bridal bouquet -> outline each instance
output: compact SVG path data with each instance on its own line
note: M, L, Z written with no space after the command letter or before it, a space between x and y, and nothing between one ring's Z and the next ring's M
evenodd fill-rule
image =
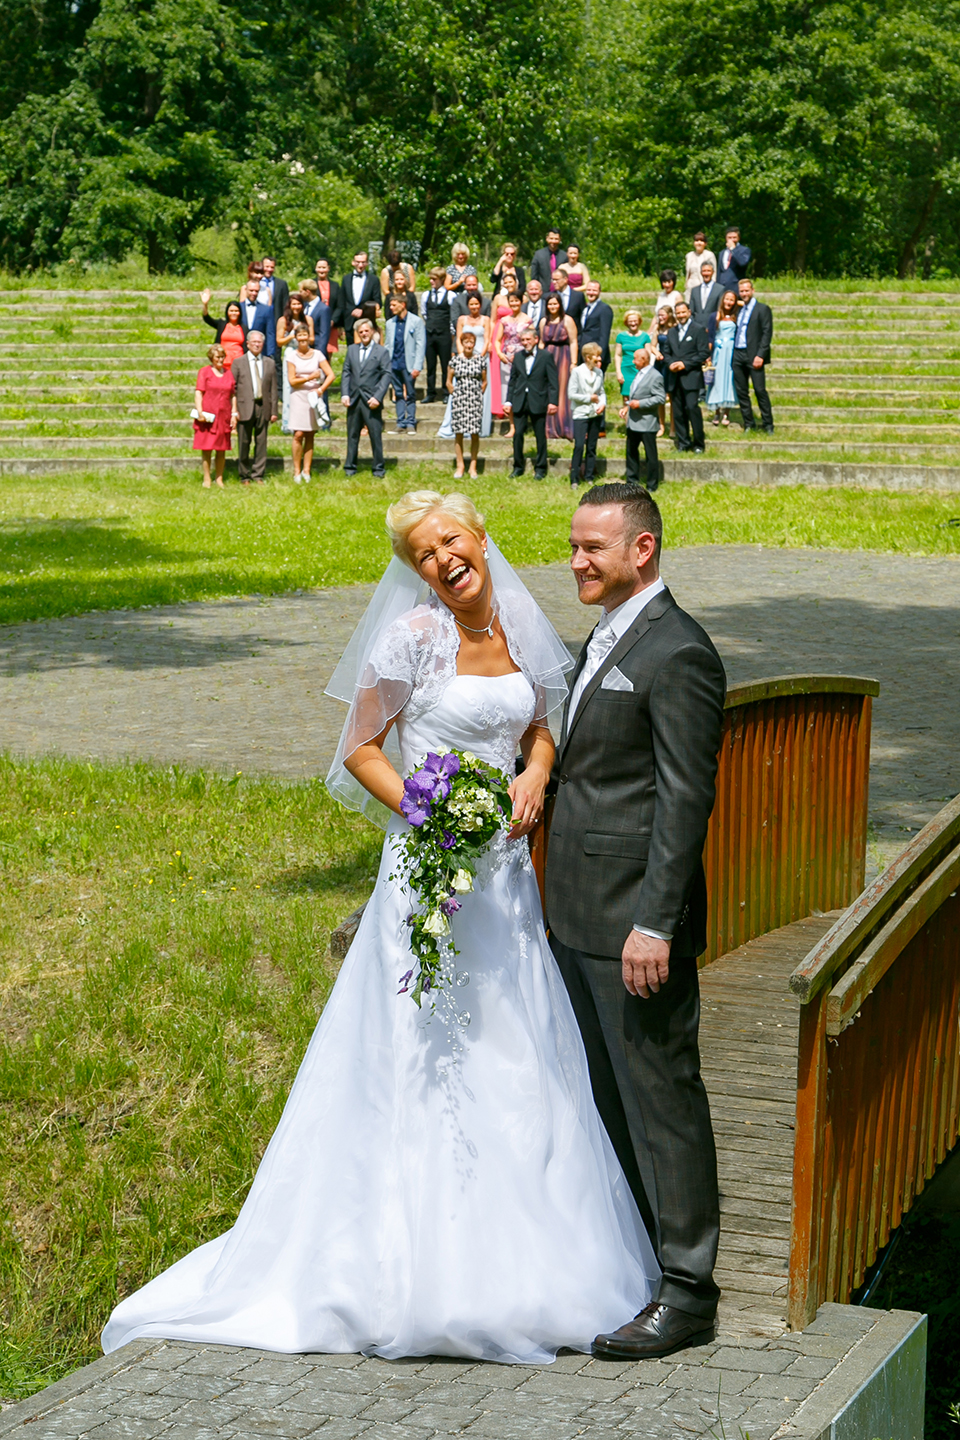
M400 843L404 858L403 880L413 889L422 907L407 918L411 931L411 946L418 965L402 976L400 994L411 992L419 1008L424 994L443 988L441 940L448 955L458 953L451 939L451 917L461 908L460 896L473 890L478 857L500 829L509 829L511 809L508 776L470 753L452 750L444 754L429 753L421 768L405 779L401 809L411 828Z

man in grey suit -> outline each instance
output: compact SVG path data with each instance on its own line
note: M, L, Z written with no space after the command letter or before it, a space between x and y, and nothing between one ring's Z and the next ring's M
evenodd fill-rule
M663 1274L655 1296L639 1315L594 1341L594 1355L635 1360L660 1356L712 1336L719 1290L713 1275L720 1229L716 1154L707 1096L700 1076L698 956L706 948L706 891L702 854L713 801L726 686L723 665L707 634L676 603L659 576L662 521L655 500L639 487L606 483L586 492L571 522L571 562L582 603L602 606L600 621L577 660L554 767L556 795L550 832L545 907L552 945L582 1032L597 1106L657 1251Z
M241 483L248 484L252 480L263 484L266 469L269 425L277 420L277 380L274 360L263 355L265 336L260 330L249 330L246 338L247 352L237 357L230 368L235 383L234 406L238 435L238 470ZM251 440L254 447L254 458L251 466L250 457Z
M477 275L467 275L464 280L464 288L462 292L451 299L449 305L451 331L455 333L459 317L468 315L468 302L471 295L479 295L481 300L481 314L487 316L491 314L491 303L490 298L484 297Z
M655 491L659 484L659 461L657 443L657 432L659 428L659 407L665 403L665 389L662 377L653 363L649 350L644 349L635 353L636 374L624 406L618 414L627 422L625 469L627 484L640 485L639 449L642 443L645 452L646 470L646 487L649 492Z
M692 287L689 304L692 317L696 323L706 326L711 316L715 316L719 307L721 298L725 292L723 287L715 280L713 263L707 259L701 265L701 283Z
M356 342L348 346L341 376L341 401L347 408L347 448L343 469L348 476L355 476L361 428L367 426L373 454L373 475L382 479L385 473L382 440L382 404L390 384L390 356L385 346L373 343L374 326L369 319L360 319L355 325Z

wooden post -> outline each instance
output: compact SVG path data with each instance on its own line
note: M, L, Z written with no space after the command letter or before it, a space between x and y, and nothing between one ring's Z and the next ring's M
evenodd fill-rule
M802 1330L814 1320L820 1301L820 1242L822 1226L823 1184L823 1162L827 1107L827 1045L826 1022L829 988L825 986L801 1008L798 1050L797 1092L791 1237L788 1322L792 1330Z

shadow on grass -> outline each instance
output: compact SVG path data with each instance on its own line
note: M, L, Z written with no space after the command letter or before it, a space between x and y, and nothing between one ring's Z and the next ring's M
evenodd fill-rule
M379 835L365 842L357 860L321 866L298 866L282 872L264 885L264 889L275 894L297 895L347 893L361 889L366 891L372 888L378 864L381 840Z
M60 617L55 630L13 629L0 632L0 671L12 676L49 671L107 667L114 671L203 668L257 657L267 651L301 648L311 642L266 636L253 629L230 633L210 626L208 617L202 632L191 624L190 616L173 620L167 615L102 612L73 617ZM210 602L222 606L256 610L257 599Z

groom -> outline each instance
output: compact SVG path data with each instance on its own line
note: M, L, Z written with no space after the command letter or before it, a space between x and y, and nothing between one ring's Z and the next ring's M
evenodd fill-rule
M661 1356L712 1335L719 1292L713 1276L720 1229L715 1143L698 1050L699 1002L697 957L706 947L706 886L701 857L712 807L726 686L723 665L707 634L676 603L658 574L663 523L655 500L642 488L612 482L589 489L572 518L571 562L582 603L602 607L598 623L577 661L554 768L555 795L546 873L546 915L552 946L583 1035L596 1103L657 1251L663 1274L655 1297L636 1318L593 1342L596 1356L633 1359Z

